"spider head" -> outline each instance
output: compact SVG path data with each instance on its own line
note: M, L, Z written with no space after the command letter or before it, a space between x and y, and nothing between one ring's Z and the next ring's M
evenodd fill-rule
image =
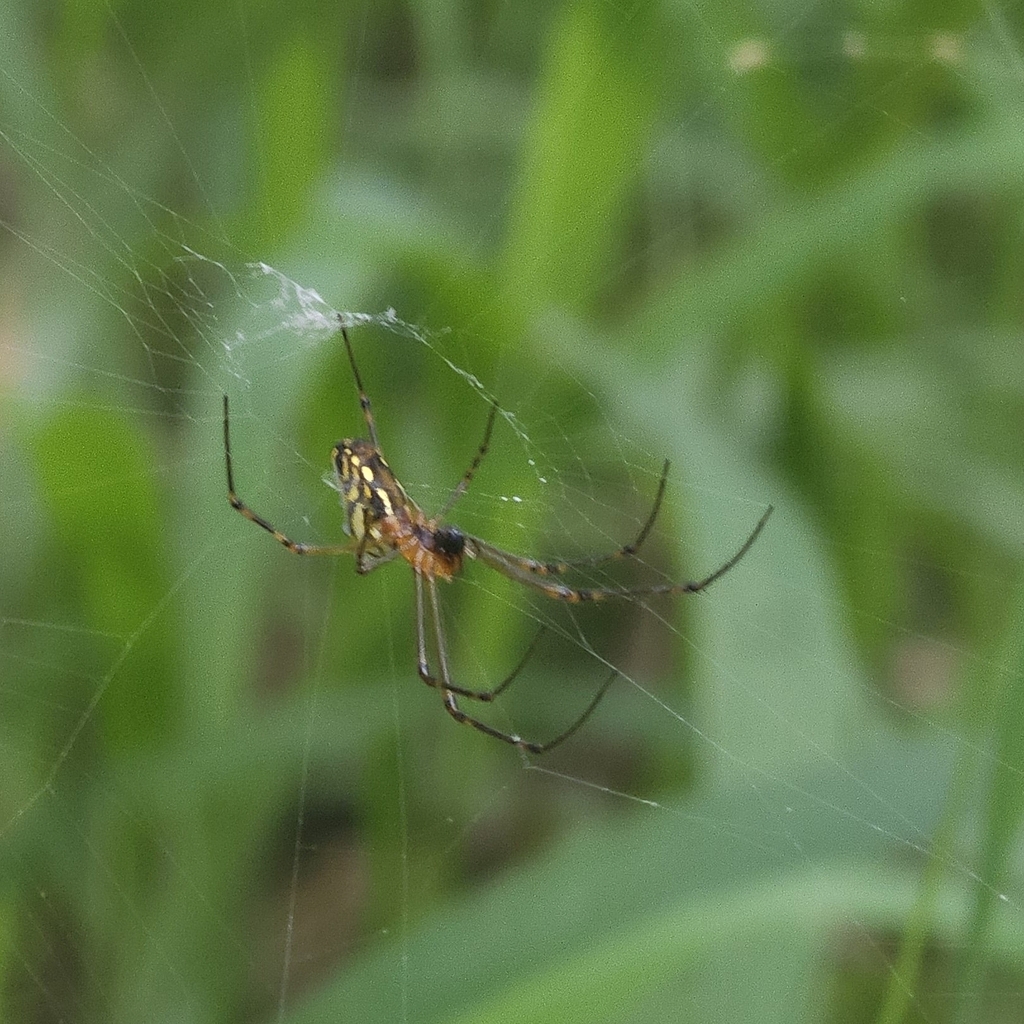
M465 547L465 538L463 534L456 526L440 526L433 531L433 547L438 553L448 556L461 556Z

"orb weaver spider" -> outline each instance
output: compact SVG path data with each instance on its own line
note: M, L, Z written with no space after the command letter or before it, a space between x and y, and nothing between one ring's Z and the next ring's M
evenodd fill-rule
M635 587L576 588L551 579L571 571L636 556L654 525L664 497L670 461L664 463L653 505L635 540L610 553L572 561L542 561L510 553L444 522L444 518L467 490L488 451L499 405L492 401L482 440L469 466L440 511L429 518L406 493L381 453L371 402L365 390L345 326L341 329L369 439L344 439L333 446L331 458L345 516L343 531L353 539L342 545L316 545L293 541L243 502L235 490L230 443L228 395L223 395L223 427L228 499L234 509L272 535L281 545L297 555L325 555L356 554L356 572L363 575L400 556L412 567L415 585L418 673L424 683L441 691L444 708L453 719L526 752L541 754L556 747L580 729L594 711L619 672L613 669L583 712L568 728L546 743L531 742L514 733L505 733L470 715L459 706L458 697L491 703L514 681L532 655L543 632L542 626L516 667L492 690L465 689L452 681L437 592L437 579L450 581L461 571L465 558L476 559L493 570L552 599L572 603L650 595L700 593L731 570L754 544L773 510L770 505L739 549L723 564L699 581ZM425 603L428 607L437 663L437 676L429 668Z

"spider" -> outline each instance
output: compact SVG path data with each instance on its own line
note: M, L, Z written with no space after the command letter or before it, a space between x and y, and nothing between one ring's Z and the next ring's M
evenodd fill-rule
M541 754L561 744L582 727L598 705L619 672L613 669L579 717L565 730L547 742L531 742L514 733L503 732L467 713L459 706L458 697L484 702L493 701L515 680L531 656L544 630L539 631L514 669L492 690L473 690L453 683L437 594L437 580L451 581L462 569L465 558L475 559L505 576L560 602L577 603L648 595L700 593L731 570L755 543L773 509L769 506L740 548L723 564L699 581L636 587L573 588L557 579L571 570L592 567L615 560L635 557L654 525L664 497L670 461L664 463L652 508L634 540L610 553L572 561L543 561L512 554L443 521L468 488L488 451L499 405L492 401L482 440L470 465L437 515L428 517L407 494L381 453L371 402L365 390L345 326L341 330L369 439L341 439L330 454L345 516L343 530L353 540L343 545L316 545L293 541L247 505L235 491L230 443L228 395L223 395L223 427L228 499L232 507L296 555L326 555L355 554L357 574L365 574L401 555L412 567L415 586L418 673L424 684L440 690L445 710L455 720L528 753ZM428 630L432 631L438 674L431 670L428 658Z

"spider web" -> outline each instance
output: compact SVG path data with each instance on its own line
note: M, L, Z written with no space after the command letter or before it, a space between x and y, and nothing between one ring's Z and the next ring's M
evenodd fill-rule
M412 113L413 170L381 105L409 99L407 80L382 76L383 53L407 25L367 14L352 23L344 135L354 149L334 168L297 129L296 151L323 172L286 239L232 211L239 194L284 203L273 139L255 136L257 183L248 190L192 126L241 151L248 108L311 85L305 38L271 49L239 8L228 48L239 71L209 123L176 109L184 50L162 63L137 15L104 9L92 25L106 41L75 71L123 103L128 137L111 140L113 120L77 107L22 49L0 68L6 323L0 374L12 385L3 437L5 550L0 592L4 793L1 820L0 1000L11 1019L448 1019L675 1019L684 1004L695 1019L845 1018L850 1007L932 1021L1020 1015L1020 855L1013 838L1022 761L1012 739L1020 651L1000 635L1019 551L1020 457L990 441L1002 420L985 389L1020 404L1019 317L958 316L948 337L898 312L936 300L934 282L862 259L878 309L826 317L839 249L889 253L914 181L950 180L928 206L939 252L987 239L1007 187L1019 186L1020 49L1006 11L907 28L806 4L767 16L736 6L729 25L676 11L697 36L669 115L630 129L643 159L627 170L587 164L594 185L584 218L560 221L557 138L524 141L521 180L484 148L474 192L460 192L446 118L471 115L481 148L493 113L460 107L449 81ZM341 512L324 478L331 444L364 431L336 324L348 322L385 452L410 495L428 511L442 507L480 440L491 400L502 406L490 452L451 520L516 553L570 559L617 550L645 522L666 456L673 462L664 509L638 559L592 566L570 577L581 586L643 585L704 576L737 548L770 501L777 511L748 557L701 598L562 605L473 564L441 597L454 674L461 686L493 686L543 628L537 653L500 703L472 709L497 727L543 741L573 721L612 668L618 681L583 730L550 758L531 758L456 726L416 677L412 583L401 563L356 579L350 560L294 559L226 507L219 401L229 394L238 493L278 528L300 541L337 543ZM639 55L663 62L648 8L617 6L598 16L583 6L514 41L566 56L523 95L548 108L550 131L581 104L598 153L627 145L602 135L620 108L655 104ZM909 499L866 518L859 488L881 470L851 463L866 450L903 478ZM975 138L950 109L919 118L904 94L933 100L942 74L988 119ZM843 147L865 124L870 143L844 174L807 184L808 154ZM536 238L549 214L569 249L615 252L598 273L562 276L574 259ZM962 254L945 265L964 302L1002 269ZM816 314L831 326L802 364L792 319ZM782 112L769 139L743 132L765 101ZM960 961L948 950L984 935L994 960ZM511 240L497 285L480 270L505 231ZM952 707L953 690L997 706L991 718ZM896 136L908 151L895 172L873 157ZM621 80L593 69L592 53L621 56ZM509 31L507 9L483 32L485 52ZM795 268L820 265L816 285L796 297ZM850 483L821 462L850 457ZM910 523L887 532L884 518L911 508ZM722 293L743 311L715 319ZM971 144L944 145L948 120ZM832 436L826 456L799 444ZM874 349L855 334L898 337ZM964 535L985 549L966 564Z

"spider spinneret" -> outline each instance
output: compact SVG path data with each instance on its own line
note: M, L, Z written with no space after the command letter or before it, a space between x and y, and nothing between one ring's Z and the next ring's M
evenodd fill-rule
M452 682L435 581L450 581L461 571L465 557L477 559L495 571L552 599L571 603L662 594L700 593L732 569L754 544L773 509L769 506L736 554L700 581L635 587L603 587L577 588L549 579L572 571L636 556L654 524L663 499L670 464L665 460L652 509L635 540L610 553L568 562L544 562L505 551L442 521L468 488L489 447L498 407L492 402L483 438L471 463L441 511L429 518L404 490L381 453L371 403L363 385L346 328L340 326L369 439L343 439L332 449L331 458L345 516L343 531L353 540L344 545L314 545L293 541L248 507L235 492L230 443L228 396L223 395L223 429L229 505L295 554L323 555L356 554L356 571L363 575L399 556L413 569L416 604L418 674L425 684L440 690L446 711L456 720L524 751L539 754L551 749L573 735L590 716L619 672L613 669L581 715L557 737L544 743L528 742L518 735L503 732L468 714L458 705L458 696L490 703L513 682L533 654L545 629L541 628L512 672L492 690L472 690ZM428 658L428 631L431 635L439 674L433 675ZM432 629L428 630L425 604L429 603Z

